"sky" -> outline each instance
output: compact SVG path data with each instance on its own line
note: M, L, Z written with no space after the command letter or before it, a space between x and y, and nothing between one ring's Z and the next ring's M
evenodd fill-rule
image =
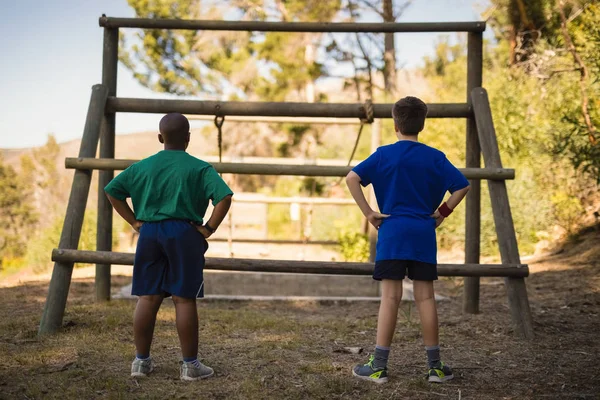
M125 0L0 0L0 15L4 16L0 27L0 55L0 148L19 148L41 146L46 142L48 134L53 133L60 143L81 137L92 87L101 80L102 45L103 29L98 26L98 18L103 14L115 17L133 17L134 13ZM472 21L480 19L480 11L488 4L486 0L415 0L398 22ZM439 34L397 34L398 63L406 68L418 66L424 56L432 53ZM118 114L116 125L117 134L156 130L160 115ZM127 69L119 65L117 96L165 98L170 96L163 93L154 93L138 84Z

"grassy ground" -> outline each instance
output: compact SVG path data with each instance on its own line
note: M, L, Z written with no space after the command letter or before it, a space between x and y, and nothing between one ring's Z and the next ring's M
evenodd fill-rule
M72 284L63 333L38 340L36 332L47 289L47 282L0 289L0 399L39 399L46 398L77 399L106 398L193 399L427 399L431 398L476 399L600 398L600 376L594 367L597 363L600 299L600 264L598 258L581 260L582 252L574 250L531 266L534 273L527 281L537 337L531 342L518 341L513 335L502 279L483 279L481 294L481 312L478 316L461 314L460 280L441 280L437 286L440 293L451 297L451 301L440 303L442 355L455 369L456 380L443 385L430 385L423 378L425 363L419 332L418 317L411 303L403 303L390 362L390 383L382 386L357 381L350 376L350 368L356 363L365 361L367 352L373 347L376 323L377 305L368 303L344 304L234 302L200 302L202 360L216 369L216 377L200 382L185 383L178 380L179 343L174 328L174 307L167 300L159 314L153 351L158 368L151 378L138 380L128 377L132 357L131 320L134 303L126 300L100 304L93 303L93 280L78 280ZM366 351L359 355L339 352L345 346L360 346ZM130 278L114 277L114 286L125 285Z

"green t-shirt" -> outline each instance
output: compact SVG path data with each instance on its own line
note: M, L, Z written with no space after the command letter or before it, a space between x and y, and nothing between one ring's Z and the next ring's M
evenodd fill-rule
M214 206L227 196L234 194L210 164L194 157L184 151L170 150L164 150L152 156L133 164L113 179L105 188L106 193L122 201L131 196L134 211L137 219L141 221L153 222L171 219L190 220L201 224L210 199Z

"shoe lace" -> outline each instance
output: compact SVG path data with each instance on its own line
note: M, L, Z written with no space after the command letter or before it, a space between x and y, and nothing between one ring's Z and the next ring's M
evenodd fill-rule
M374 369L372 364L375 358L374 355L371 355L368 362L364 365L368 366L372 369Z

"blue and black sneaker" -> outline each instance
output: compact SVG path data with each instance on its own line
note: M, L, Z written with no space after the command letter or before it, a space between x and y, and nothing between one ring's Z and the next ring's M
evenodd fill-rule
M352 371L353 376L357 377L361 379L368 380L380 384L388 382L387 372L387 368L373 368L374 355L371 355L368 362L365 364L360 364L355 366Z
M451 368L440 361L438 366L429 369L427 375L428 381L432 383L442 383L446 381L450 380L454 378Z

